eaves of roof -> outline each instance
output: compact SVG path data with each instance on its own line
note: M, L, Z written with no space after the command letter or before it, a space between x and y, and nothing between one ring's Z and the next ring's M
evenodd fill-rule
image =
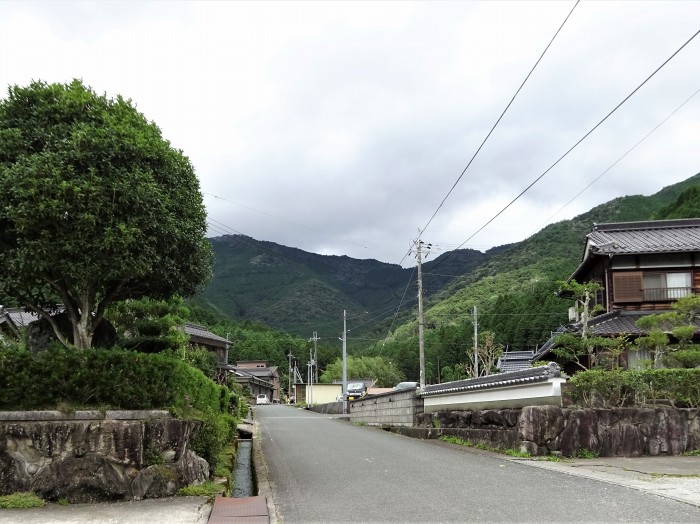
M229 340L223 337L221 337L209 331L202 326L195 324L191 323L187 323L183 325L183 331L188 335L208 340L230 344Z
M427 386L417 394L422 397L455 393L466 391L482 390L486 389L530 383L543 382L556 377L561 377L561 371L558 365L554 363L533 368L505 373L501 373L482 377Z
M569 278L573 279L586 269L596 257L605 256L696 252L700 251L700 219L683 219L681 220L669 220L598 224L594 225L593 231L586 236L586 246L583 259L579 265Z

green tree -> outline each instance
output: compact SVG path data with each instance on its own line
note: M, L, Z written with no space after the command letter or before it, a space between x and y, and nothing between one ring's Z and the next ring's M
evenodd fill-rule
M100 96L77 80L67 84L49 84L37 81L26 87L10 86L7 98L0 102L0 246L0 293L50 321L59 340L66 346L90 347L96 327L103 321L106 308L115 301L148 296L158 299L177 294L190 297L208 280L211 270L211 248L206 238L206 214L198 182L189 159L162 137L159 128L137 111L130 100ZM73 332L63 334L51 316L58 304L63 304Z
M639 328L648 332L643 336L638 338L635 342L640 348L647 348L654 353L654 368L662 367L664 356L673 351L686 350L691 344L692 339L697 329L696 322L700 314L700 296L692 294L681 298L672 304L672 311L659 314L648 315L640 318L636 323ZM676 338L677 344L672 345L669 334Z
M118 338L118 345L127 348L150 353L168 350L176 351L185 349L188 344L188 335L181 329L188 317L189 313L182 298L177 295L167 300L156 300L148 298L118 302L108 309L106 317L115 328Z
M347 376L348 380L366 379L375 379L377 387L390 387L403 380L403 376L395 364L383 357L369 357L365 356L357 357L348 356L346 360L347 372ZM320 379L322 383L331 383L335 380L342 379L342 359L339 359L327 366L325 372L321 375Z

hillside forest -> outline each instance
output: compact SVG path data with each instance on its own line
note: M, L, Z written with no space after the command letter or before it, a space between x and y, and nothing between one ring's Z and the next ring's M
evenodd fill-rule
M417 380L419 369L416 311L417 306L415 270L373 260L356 260L346 257L318 255L239 235L210 238L215 255L214 276L208 287L189 303L192 319L232 341L229 360L263 359L279 367L286 383L290 360L304 378L311 355L313 333L317 333L316 350L319 369L325 380L340 378L323 371L340 357L344 310L347 314L347 349L350 359L381 357L387 367L375 377L349 376L353 378L376 378L379 386L391 386L394 379ZM700 217L700 174L648 196L635 195L616 198L572 219L551 224L521 242L486 251L461 250L445 253L424 265L426 383L448 381L468 376L475 346L474 308L477 312L477 352L487 366L493 366L500 352L535 349L548 340L552 331L567 323L570 301L557 296L558 282L568 278L582 258L585 237L595 223Z

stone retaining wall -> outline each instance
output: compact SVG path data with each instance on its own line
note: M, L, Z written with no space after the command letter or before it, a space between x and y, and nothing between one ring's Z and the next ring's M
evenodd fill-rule
M436 438L443 435L457 436L463 439L505 449L515 448L533 455L560 454L568 457L575 456L584 449L601 456L676 455L685 452L700 450L700 409L676 409L667 407L603 409L565 409L554 406L532 406L517 410L493 410L423 413L416 415L416 424L422 434L414 432L413 436Z
M199 422L174 419L166 412L101 412L90 411L65 414L58 412L0 412L0 495L31 490L47 500L65 499L72 503L100 501L135 500L173 495L178 489L192 483L202 482L209 477L208 463L188 448L190 439L199 426Z

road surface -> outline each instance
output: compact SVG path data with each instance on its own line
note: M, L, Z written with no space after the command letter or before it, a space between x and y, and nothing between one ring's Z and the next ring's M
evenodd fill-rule
M700 522L700 508L619 486L549 470L529 467L490 454L476 453L469 449L433 441L411 439L374 428L354 425L331 417L283 405L258 406L255 414L276 517L283 522L351 522L355 523L374 522L612 522Z

